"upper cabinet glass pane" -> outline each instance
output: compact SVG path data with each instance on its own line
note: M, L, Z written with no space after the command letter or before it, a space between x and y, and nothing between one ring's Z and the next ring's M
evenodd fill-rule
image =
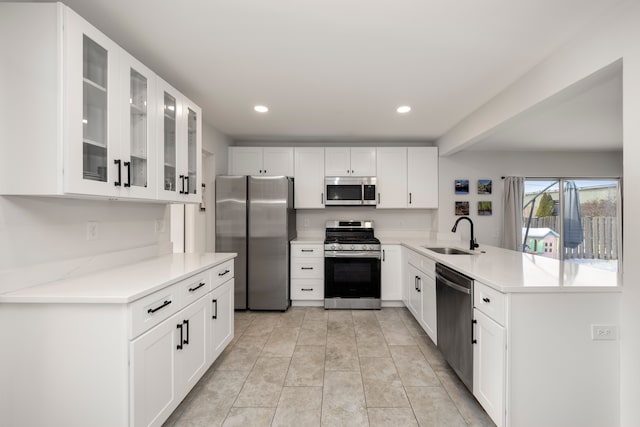
M107 109L108 105L107 94L108 51L85 35L83 39L83 173L83 179L107 182Z
M197 176L197 119L197 113L188 108L188 172L189 194L196 194Z
M164 168L164 189L168 191L176 191L176 132L176 99L165 91L164 96Z
M130 124L131 180L130 185L140 187L147 187L148 181L147 165L148 157L148 117L147 113L148 93L148 86L147 79L141 74L132 68L130 72Z

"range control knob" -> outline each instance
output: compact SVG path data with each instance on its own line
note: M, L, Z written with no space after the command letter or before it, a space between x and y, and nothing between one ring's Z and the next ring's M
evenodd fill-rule
M332 246L332 250L333 248L334 250L338 248L338 245L337 244L333 244Z
M351 245L351 250L354 250L355 249L355 245Z

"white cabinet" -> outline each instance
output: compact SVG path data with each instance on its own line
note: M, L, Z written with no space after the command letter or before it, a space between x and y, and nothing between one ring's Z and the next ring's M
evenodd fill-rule
M324 247L322 243L291 242L291 249L290 275L291 287L291 302L312 301L320 301L324 300Z
M159 176L161 185L158 194L158 198L182 203L189 202L199 202L201 198L201 188L202 176L200 168L202 147L201 110L173 87L157 77L157 82L160 116L158 131L162 145L159 156L160 160Z
M382 254L381 271L381 301L398 301L402 300L403 275L402 272L402 249L400 245L390 245L381 245Z
M306 148L295 148L294 152L295 164L295 173L294 177L295 181L295 185L294 189L295 195L295 209L305 209L324 208L324 188L325 152L324 148L312 147Z
M294 149L290 147L229 147L228 157L229 165L229 174L232 175L294 176Z
M212 363L218 357L233 338L234 332L234 302L233 298L234 288L234 281L232 278L213 290L210 296L211 304L210 329L209 362Z
M160 425L172 412L179 403L178 390L174 386L177 364L176 360L178 348L182 343L180 335L177 331L175 316L135 339L130 346L131 382L135 386L131 388L131 407L136 409L132 413L131 423L136 426Z
M408 173L407 177L408 193L408 208L438 208L438 151L437 147L409 147L407 154L408 161L407 163Z
M376 176L376 149L368 147L327 147L325 150L325 176Z
M478 309L474 307L474 336L473 359L473 394L498 427L504 426L505 382L505 371L506 337L505 328L484 314Z
M0 146L0 194L27 195L61 195L150 200L157 199L164 182L160 156L163 152L162 133L156 132L163 116L163 99L158 97L155 74L77 14L61 3L49 4L0 4L0 37L3 41L3 61L11 65L3 69L0 103L0 110L7 113L0 116L0 140L17 142ZM201 113L198 107L185 105L184 124L174 129L178 140L184 139L184 152L178 154L184 158L171 160L175 169L179 160L185 164L172 181L177 181L181 173L189 182L189 193L199 188ZM177 199L172 197L162 200L188 202L200 202L200 194L195 194ZM28 158L29 170L25 174L24 165ZM8 40L22 40L19 45ZM181 106L177 103L175 115Z
M376 156L377 168L377 208L406 208L408 201L407 178L407 147L378 147Z
M423 328L432 341L437 344L437 316L436 295L435 272L435 262L431 259L413 251L406 249L406 264L405 291L407 296L403 300L418 322Z

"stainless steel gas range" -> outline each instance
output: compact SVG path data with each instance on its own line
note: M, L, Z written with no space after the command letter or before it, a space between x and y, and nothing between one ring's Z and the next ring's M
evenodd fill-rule
M324 246L325 266L325 309L380 309L381 305L381 254L380 241L374 237L373 221L339 221L327 221L326 225Z

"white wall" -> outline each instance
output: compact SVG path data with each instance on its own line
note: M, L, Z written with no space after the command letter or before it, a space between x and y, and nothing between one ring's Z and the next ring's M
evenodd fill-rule
M439 165L440 174L439 185L439 207L437 219L439 233L449 233L457 218L454 213L454 201L470 201L470 216L474 223L474 232L479 244L500 246L502 238L502 208L503 182L500 176L553 177L622 177L622 152L606 152L600 153L590 152L572 153L552 152L515 152L463 151L447 157L441 157ZM454 183L455 179L470 179L470 195L454 195ZM492 195L477 195L477 179L492 179ZM477 216L477 201L492 201L493 212L492 216ZM470 239L470 227L466 224L462 224L456 233L450 233L453 238L461 238L466 241Z
M373 220L374 224L376 237L380 238L389 237L402 237L406 238L421 237L428 237L431 230L432 219L435 215L435 210L418 209L414 210L386 210L373 207L328 207L324 209L317 209L297 210L297 229L299 237L324 237L325 224L327 220Z
M623 215L625 219L623 229L623 249L625 262L623 266L623 295L621 307L620 339L621 349L621 426L636 426L640 417L640 406L637 401L640 394L640 294L640 263L634 261L640 258L640 249L636 243L640 238L640 222L632 220L640 209L640 169L637 164L640 154L640 74L640 50L637 45L640 38L640 2L631 0L623 3L611 13L588 27L580 34L476 112L472 114L438 141L441 154L453 153L478 140L497 126L517 114L529 108L621 58L623 62Z
M24 197L0 197L0 293L16 287L16 283L9 279L13 270L33 267L39 264L56 262L154 245L169 243L169 223L164 204L158 204L112 201L89 201L58 198ZM97 240L87 241L87 221L95 221L99 224ZM163 221L164 232L156 232L156 220Z

